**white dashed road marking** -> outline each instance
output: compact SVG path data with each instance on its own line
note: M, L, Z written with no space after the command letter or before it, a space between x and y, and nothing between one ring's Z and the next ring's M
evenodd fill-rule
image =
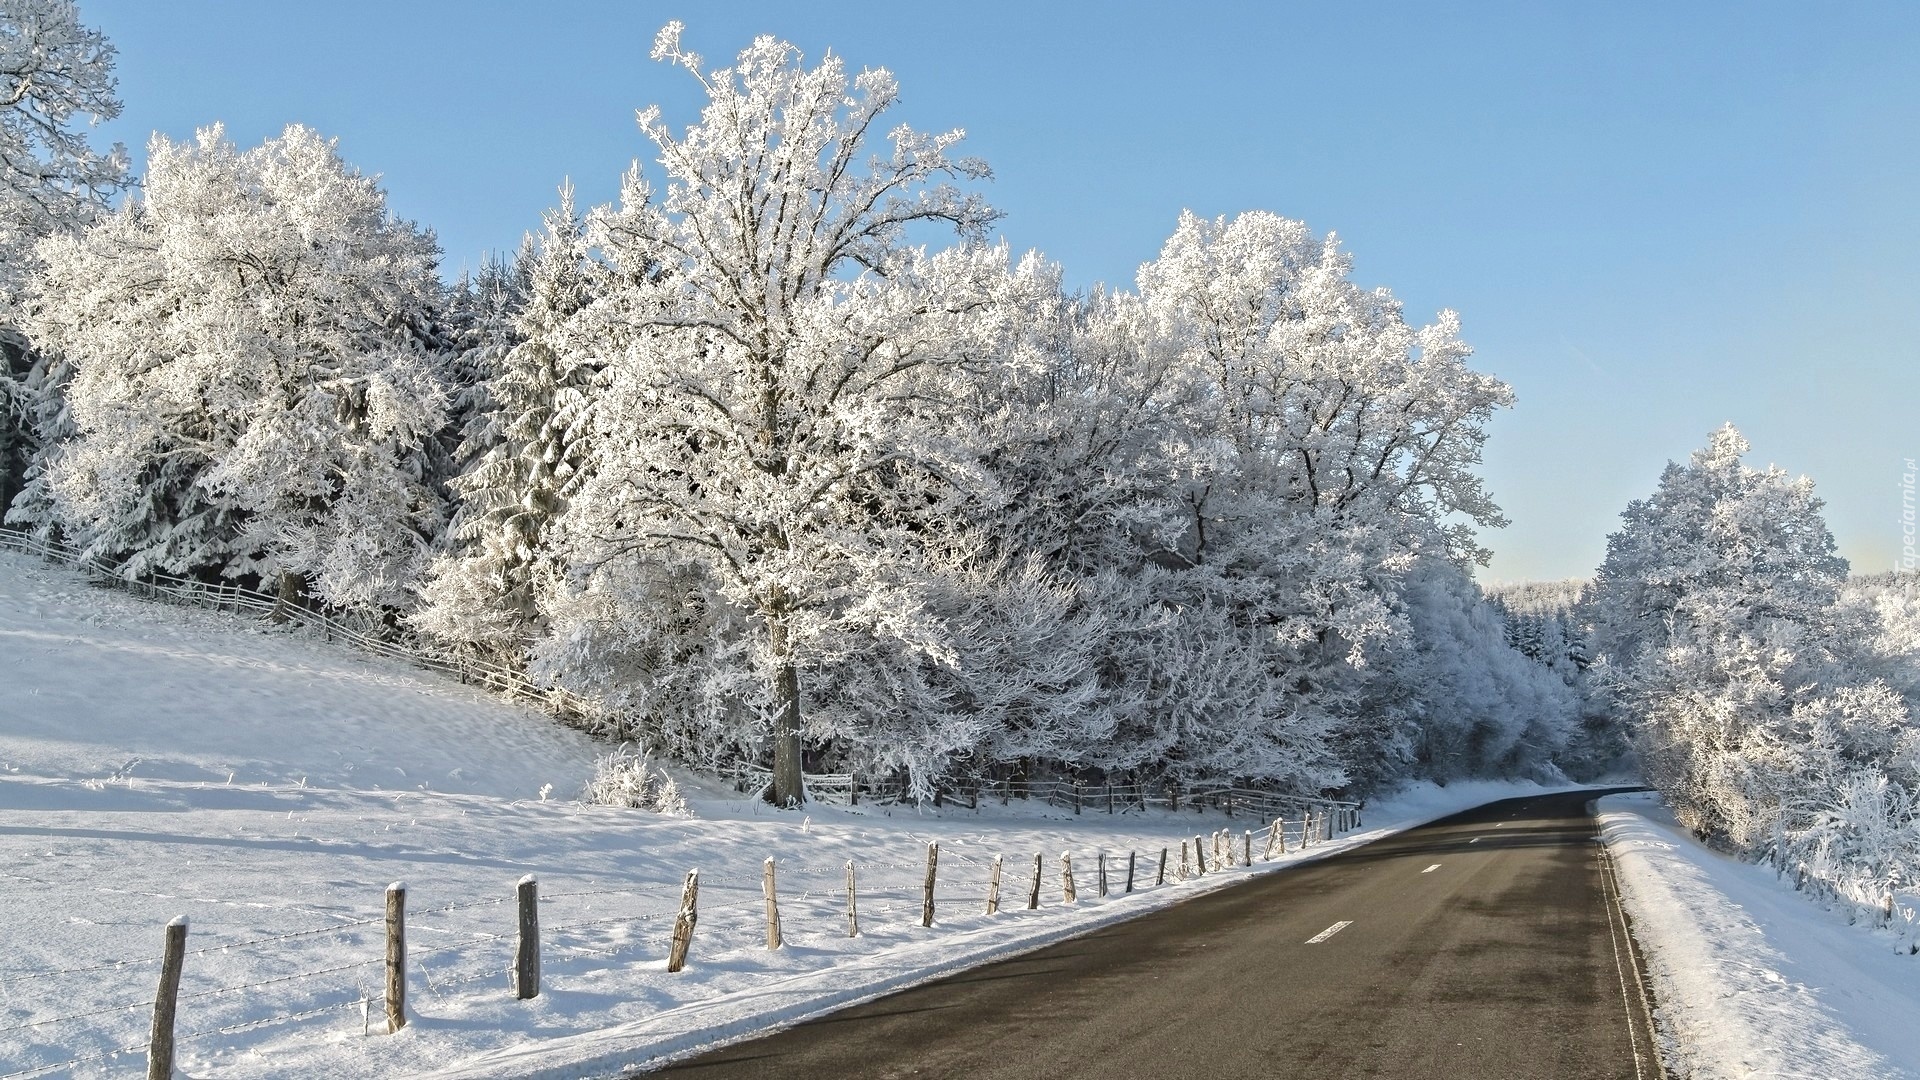
M1469 843L1476 843L1482 838L1478 837L1473 837L1475 838L1470 839Z
M1305 944L1316 944L1324 942L1345 928L1351 925L1351 921L1339 921L1306 941Z
M1442 864L1437 863L1431 865L1422 871L1420 872L1423 874L1430 873L1439 868Z

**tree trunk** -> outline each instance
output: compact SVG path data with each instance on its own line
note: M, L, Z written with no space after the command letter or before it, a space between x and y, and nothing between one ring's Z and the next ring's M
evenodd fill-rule
M773 782L769 792L770 801L779 808L798 806L804 802L801 755L801 723L800 696L797 668L792 658L786 625L782 619L770 619L771 646L779 665L776 674L776 697L779 707L773 731Z
M290 621L293 617L291 613L298 608L306 590L306 583L304 575L294 572L284 570L280 573L276 606L271 616L272 621L278 623Z

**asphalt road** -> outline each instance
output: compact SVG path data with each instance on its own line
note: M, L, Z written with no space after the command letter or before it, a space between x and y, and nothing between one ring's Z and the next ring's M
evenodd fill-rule
M1108 1080L1265 1077L1547 1080L1553 1078L1659 1079L1645 986L1584 793L1501 801L1308 865L1269 875L1061 943L677 1063L653 1074L691 1079L904 1077L1019 1078L1099 1077Z

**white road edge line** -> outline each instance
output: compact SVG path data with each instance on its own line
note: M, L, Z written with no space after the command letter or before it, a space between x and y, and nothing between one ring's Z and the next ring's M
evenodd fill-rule
M1443 864L1437 863L1431 865L1422 871L1420 872L1423 874L1430 873L1439 868Z
M1470 839L1469 843L1476 843L1482 838L1477 836L1471 839Z
M1634 989L1644 995L1644 984L1638 976L1637 965L1631 965L1632 949L1630 935L1624 957L1621 945L1622 934L1625 929L1625 915L1618 889L1617 877L1602 836L1595 836L1599 844L1598 852L1604 904L1627 1016L1628 1036L1634 1059L1636 1080L1644 1080L1640 1042L1636 1035L1636 1027L1631 996L1628 992L1628 966L1637 967L1633 981ZM1647 1040L1651 1048L1653 1037L1650 1009L1647 1016Z
M1305 944L1317 944L1325 941L1352 924L1350 920L1337 922L1305 942Z

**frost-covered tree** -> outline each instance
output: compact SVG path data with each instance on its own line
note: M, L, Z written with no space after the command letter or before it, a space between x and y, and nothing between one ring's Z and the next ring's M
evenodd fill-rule
M413 624L433 639L522 663L531 644L545 629L538 609L544 581L557 572L547 532L587 474L592 408L601 369L587 344L574 339L577 315L592 297L594 269L570 185L562 188L560 206L547 214L543 234L524 249L516 267L520 296L512 317L512 344L492 343L476 354L484 379L475 387L483 397L461 450L470 465L452 484L460 503L450 530L457 547L435 563Z
M1591 651L1579 613L1591 582L1574 580L1501 584L1487 588L1488 600L1501 615L1508 643L1518 652L1555 675L1575 698L1580 723L1555 761L1562 770L1576 779L1596 778L1609 774L1635 771L1628 725L1604 686L1589 674Z
M1381 710L1398 710L1409 728L1408 740L1417 747L1417 774L1444 782L1465 776L1559 778L1561 763L1581 732L1583 695L1550 667L1534 662L1508 643L1505 619L1458 565L1448 559L1422 558L1405 583L1402 597L1409 633L1376 661L1382 675L1373 693Z
M981 240L995 213L949 181L984 178L985 165L950 154L961 133L927 135L900 124L885 132L890 148L875 154L884 114L899 100L894 78L878 68L850 77L837 56L807 68L791 44L759 38L728 68L705 75L671 23L656 40L654 56L687 69L709 98L699 123L676 136L652 108L640 115L667 184L658 191L636 166L623 185L619 207L592 216L589 230L613 280L582 317L607 360L608 385L595 407L595 464L563 522L576 569L613 578L627 559L663 563L697 574L746 630L756 689L733 706L772 743L776 802L800 800L802 735L830 736L833 711L803 717L803 678L852 639L887 642L932 657L948 648L945 629L920 600L950 538L975 479L977 455L952 432L944 408L957 372L992 362L1010 326L991 315L1028 284ZM906 242L911 226L950 226L964 246L931 254Z
M253 150L237 150L216 125L186 144L155 136L141 195L77 236L51 236L37 250L47 269L31 295L26 326L36 342L75 368L67 393L78 433L50 464L50 487L64 526L94 553L116 559L128 574L150 569L277 576L290 593L309 581L323 601L344 606L401 605L445 513L429 485L425 445L445 424L446 405L431 321L440 293L432 235L390 215L378 184L343 163L331 142L298 125Z
M1836 793L1862 793L1888 782L1911 794L1920 737L1899 694L1858 662L1856 642L1870 639L1877 630L1865 613L1838 603L1848 564L1836 554L1810 480L1745 466L1746 440L1729 424L1685 465L1669 464L1654 495L1629 505L1584 607L1601 674L1638 728L1642 766L1690 828L1738 850L1757 850L1780 829L1828 851L1837 837L1830 823L1858 810L1835 802Z
M113 71L114 49L101 33L81 25L72 0L0 0L0 304L18 292L34 241L86 222L127 182L127 156L118 144L103 154L93 149L77 119L99 123L119 115Z
M1857 575L1849 579L1841 591L1842 620L1846 625L1874 627L1874 632L1852 641L1855 662L1899 691L1914 710L1920 710L1920 576L1908 570L1874 575Z
M1390 293L1357 287L1334 239L1315 237L1300 223L1261 212L1210 221L1185 214L1157 260L1140 272L1140 300L1181 402L1166 466L1170 514L1144 530L1160 610L1183 613L1179 633L1247 687L1192 710L1147 709L1142 715L1157 728L1134 737L1178 747L1172 756L1216 770L1305 787L1368 786L1390 777L1382 765L1411 753L1381 716L1363 709L1369 650L1408 632L1395 604L1401 582L1421 552L1464 560L1481 555L1471 528L1505 523L1474 472L1490 414L1511 402L1504 383L1470 369L1450 311L1429 327L1410 326ZM1118 666L1122 670L1155 670L1151 655L1169 655L1157 642ZM1191 624L1185 612L1210 612L1211 629Z
M103 154L91 148L81 117L94 124L117 117L121 106L115 95L114 50L101 33L81 25L72 0L0 0L0 513L12 502L32 454L48 440L35 434L45 424L51 437L63 433L63 409L56 397L65 378L57 363L35 355L17 324L19 294L34 270L33 245L46 236L76 228L90 220L127 181L127 157L118 144Z
M1451 323L1420 331L1406 326L1389 296L1352 285L1344 256L1293 221L1252 213L1230 223L1185 217L1159 260L1142 270L1140 295L1099 291L1082 299L1057 296L1027 314L1016 347L1041 359L1008 366L978 385L961 411L984 445L1007 510L986 523L1001 551L1038 562L1075 590L1077 609L1093 619L1097 691L1080 725L1049 728L1041 755L1064 764L1189 779L1235 777L1306 790L1370 785L1395 776L1381 761L1413 761L1413 739L1368 707L1372 650L1407 639L1399 593L1417 550L1471 557L1471 534L1444 531L1448 514L1490 525L1500 520L1473 474L1486 416L1506 402L1505 386L1469 370ZM993 741L996 757L1032 756L1018 728Z
M1506 524L1476 472L1491 413L1513 403L1508 386L1465 365L1472 350L1460 340L1457 316L1449 310L1424 328L1405 322L1400 303L1385 289L1363 289L1351 280L1352 262L1332 235L1316 237L1301 223L1263 211L1209 221L1184 213L1159 258L1140 270L1140 293L1173 341L1178 364L1205 389L1207 413L1197 418L1217 444L1211 451L1257 473L1257 482L1296 505L1338 520L1382 521L1395 514L1429 522L1458 560L1484 559L1473 530ZM1199 536L1204 507L1195 507L1195 537Z

